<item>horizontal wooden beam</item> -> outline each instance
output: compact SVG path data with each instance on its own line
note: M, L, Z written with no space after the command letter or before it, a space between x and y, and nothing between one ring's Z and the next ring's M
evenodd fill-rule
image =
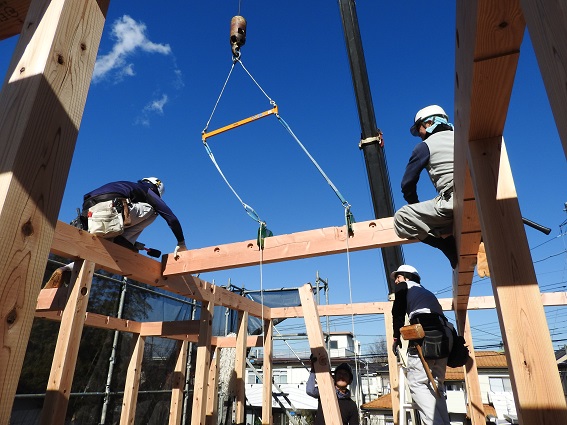
M84 326L86 326L110 330L117 330L122 332L139 333L141 328L141 323L136 321L114 318L116 317L106 316L99 314L86 312L85 317L85 321ZM62 311L36 311L35 316L37 318L42 318L55 321L62 321Z
M400 239L394 232L392 216L353 224L353 235L349 237L345 226L324 228L283 235L273 236L265 239L264 248L262 256L258 248L256 240L214 246L182 252L177 260L168 255L163 275L168 276L207 272L255 265L286 261L342 253L348 251L356 251L410 243L417 240Z
M222 288L218 287L191 275L163 277L161 273L161 263L140 254L135 253L125 248L104 239L99 238L62 222L58 220L52 245L51 252L69 259L88 259L96 263L97 267L168 291L189 298L200 301L210 301L215 293L215 303L231 309L248 311L250 315L261 318L269 319L269 309L258 303Z
M30 6L31 0L3 0L0 4L0 40L2 40L20 34Z

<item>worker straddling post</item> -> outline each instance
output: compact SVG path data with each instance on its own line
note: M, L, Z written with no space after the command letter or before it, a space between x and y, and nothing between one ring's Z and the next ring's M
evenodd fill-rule
M137 252L135 244L142 231L154 221L158 214L165 219L178 241L174 251L174 256L178 258L178 252L187 250L181 224L175 215L163 200L164 186L163 182L155 177L147 177L136 182L124 181L110 182L84 195L82 210L79 218L73 221L76 226L100 237L111 240L115 243ZM60 287L63 281L68 281L74 263L56 269L45 288Z
M343 425L359 425L359 415L357 405L351 398L350 391L348 387L352 382L354 377L351 367L346 363L342 363L335 368L333 376L338 402L340 412ZM318 407L313 425L325 425L324 415L319 393L319 389L317 385L314 364L316 359L312 354L311 359L311 369L309 378L306 384L306 393L312 397L318 398Z
M416 238L425 243L441 250L450 261L452 268L457 268L458 258L453 231L453 178L454 156L454 137L453 126L448 121L448 117L443 109L437 105L430 105L418 111L410 131L412 135L421 138L422 142L416 145L408 162L402 181L401 186L404 198L408 203L397 211L394 216L394 228L398 237L411 239ZM421 173L426 168L430 178L438 193L437 197L431 200L420 202L417 193L417 184ZM442 235L450 235L444 239Z
M421 286L419 273L415 268L409 265L402 265L396 270L390 274L395 283L395 298L392 309L394 338L392 349L396 355L401 346L400 333L400 328L404 326L406 313L409 317L410 324L421 324L425 332L425 336L422 343L422 351L427 365L435 382L440 396L439 397L430 381L415 345L421 341L410 341L407 359L407 379L412 399L417 405L421 420L423 425L450 425L450 421L447 407L444 383L448 357L453 345L452 325L448 322L443 313L441 305L433 293Z

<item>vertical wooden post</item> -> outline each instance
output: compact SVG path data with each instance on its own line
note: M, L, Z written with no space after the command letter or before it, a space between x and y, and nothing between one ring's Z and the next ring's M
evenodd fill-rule
M465 376L465 381L467 400L467 407L468 415L471 420L471 425L485 425L486 421L479 380L471 329L468 314L462 311L455 311L456 314L464 314L464 329L460 330L460 332L464 337L470 353L470 359L464 368Z
M533 264L527 240L505 145L501 136L468 142L470 165L473 178L483 237L485 244L500 325L506 349L506 355L511 374L514 397L520 424L538 425L567 423L567 406L563 392Z
M138 334L132 334L135 344L133 353L128 366L121 412L120 425L130 425L134 424L141 373L142 362L145 344L145 337L143 337Z
M307 284L299 289L299 293L303 310L303 314L305 319L308 338L312 354L318 359L315 363L315 370L320 396L320 401L322 405L326 425L341 425L342 423L340 412L333 379L331 375L329 360L325 345L318 311L310 284Z
M63 313L53 360L40 422L43 425L64 423L72 385L82 332L83 329L95 264L90 261L75 261L71 282L70 294Z
M272 385L273 339L273 328L274 326L272 320L264 320L264 342L263 365L263 394L262 417L262 425L272 425L273 423L272 405L273 401L272 394Z
M189 343L185 340L178 344L179 348L174 373L172 379L172 392L169 415L169 425L177 425L181 424L183 404L183 392L186 380L187 362L187 355Z
M397 425L399 421L400 397L399 384L399 373L398 360L390 348L390 345L393 341L393 320L391 312L389 311L384 313L384 320L386 340L386 344L388 356L388 363L392 408L394 423ZM402 399L402 403L406 402Z
M209 371L209 377L207 395L206 420L206 425L217 425L218 419L218 405L219 395L218 386L219 370L221 350L219 347L215 347L214 353L211 360Z
M33 320L36 302L45 268L86 99L104 23L109 0L87 0L79 2L72 0L32 0L0 96L0 229L0 345L0 423L8 423Z
M567 127L564 120L567 115L567 93L565 86L567 63L567 45L564 41L567 37L567 24L565 20L567 15L567 9L563 0L520 0L521 5L545 86L548 98L562 143L565 156L567 157Z
M211 349L212 324L214 309L214 300L202 302L199 320L200 324L199 338L197 344L197 352L195 372L194 394L193 399L191 425L204 425L206 417L207 391L209 367L210 367Z
M245 403L246 399L245 394L245 382L246 362L247 340L248 316L249 316L247 311L239 311L238 320L238 329L236 341L235 378L236 407L235 418L236 424L243 424L245 419Z

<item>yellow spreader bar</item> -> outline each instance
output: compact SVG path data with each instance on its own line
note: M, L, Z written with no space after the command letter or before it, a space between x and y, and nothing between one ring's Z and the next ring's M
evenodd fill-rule
M202 136L202 140L206 142L206 139L227 131L249 123L256 120L263 118L270 115L278 113L278 105L273 105L275 106L271 109L263 112L236 122L215 130L208 132L203 131Z

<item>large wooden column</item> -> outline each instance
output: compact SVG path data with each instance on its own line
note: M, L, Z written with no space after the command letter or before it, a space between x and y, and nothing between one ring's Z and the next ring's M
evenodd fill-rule
M178 343L179 351L177 357L175 368L172 379L172 392L169 415L169 425L177 425L181 424L183 405L183 392L186 380L187 362L189 342L186 340Z
M85 315L87 308L95 265L92 261L76 261L71 280L70 294L63 313L46 393L41 416L41 425L64 423L72 385L82 332L85 321Z
M218 384L220 361L221 349L220 347L215 347L212 357L209 370L209 376L207 394L206 421L206 425L217 425L218 421L218 403L219 399Z
M133 334L134 346L132 356L131 356L127 372L121 411L120 425L130 425L134 424L137 404L137 398L139 390L139 386L141 377L141 370L145 344L145 337L138 334Z
M486 425L486 418L482 401L482 397L479 380L474 347L468 314L466 314L464 318L464 329L460 329L460 334L464 337L470 353L470 359L464 367L466 392L467 397L466 398L468 415L471 420L472 425Z
M205 425L206 417L208 374L210 365L211 351L212 324L214 309L214 297L209 301L202 301L199 320L200 324L199 337L197 344L197 351L193 401L191 421L191 425Z
M316 357L317 359L314 365L320 396L320 401L322 405L325 422L328 425L342 425L340 412L333 379L331 375L329 357L326 350L317 306L313 294L311 284L307 284L299 289L299 293L304 316L306 324L307 333L312 355Z
M78 132L101 36L109 0L50 0L33 0L0 94L0 253L0 423L8 423L33 319L36 302L45 268Z
M247 348L247 344L248 312L244 311L239 311L238 318L238 329L236 341L235 375L235 384L236 402L235 421L237 425L244 424L245 418L245 404L246 400L245 391L246 354Z
M522 8L543 79L548 97L562 143L564 152L567 158L567 125L564 120L567 115L567 90L565 90L565 84L567 80L567 42L567 4L562 0L521 0Z
M273 333L274 325L272 320L264 320L264 337L263 370L263 394L262 417L262 425L273 425L272 400L273 400L272 393L272 369L273 355L272 351L273 347Z
M501 137L479 140L469 142L471 174L475 185L475 191L501 330L506 350L506 356L512 379L512 386L520 424L527 425L562 424L567 423L567 406L560 380L544 310L519 206L504 141Z

